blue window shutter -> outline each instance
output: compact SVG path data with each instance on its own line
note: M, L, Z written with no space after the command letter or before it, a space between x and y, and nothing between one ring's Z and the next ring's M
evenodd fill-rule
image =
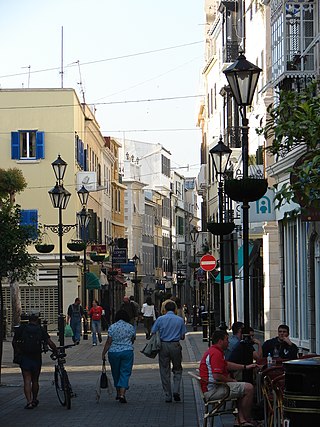
M20 145L19 132L11 132L11 158L14 159L19 159L20 157Z
M80 164L82 168L83 170L84 168L84 144L82 140L81 139L80 154Z
M39 159L43 159L45 154L44 139L44 132L37 132L36 135L36 158Z
M37 238L38 220L38 211L36 210L21 210L21 220L20 222L21 226L24 226L29 228L29 234L30 238L35 239Z
M87 156L87 151L89 150L85 149L84 150L84 171L88 171L88 165L87 167L88 163Z

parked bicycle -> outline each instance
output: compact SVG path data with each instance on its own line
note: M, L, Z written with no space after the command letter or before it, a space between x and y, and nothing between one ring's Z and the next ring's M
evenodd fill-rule
M54 373L54 378L52 383L55 385L57 396L62 406L66 406L67 410L71 408L71 398L76 396L72 389L65 366L66 360L66 354L65 349L70 348L77 344L68 345L57 347L57 352L51 354L50 358L56 362Z

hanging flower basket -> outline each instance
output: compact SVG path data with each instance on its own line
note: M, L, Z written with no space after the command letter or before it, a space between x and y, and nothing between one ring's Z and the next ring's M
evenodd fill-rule
M80 258L80 256L78 255L65 255L65 259L66 261L71 263L72 262L78 262Z
M38 243L40 244L36 244L35 247L36 251L40 253L49 253L53 251L54 249L54 245L52 244Z
M67 246L69 250L77 252L82 251L86 248L86 244L82 241L73 241L68 243L67 242Z
M102 255L94 253L91 253L90 255L90 259L94 262L100 262L104 261L105 257L106 256L102 254Z
M226 235L230 234L234 230L235 226L234 222L219 223L213 222L208 222L207 225L207 229L211 234L216 235Z
M225 192L232 200L239 202L251 202L259 200L266 192L268 187L268 181L265 179L253 178L249 178L235 179L227 179L224 184Z

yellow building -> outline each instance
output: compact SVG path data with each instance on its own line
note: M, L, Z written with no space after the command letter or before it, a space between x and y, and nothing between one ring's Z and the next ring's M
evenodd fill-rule
M0 120L1 146L0 167L5 169L15 167L21 170L28 184L27 189L16 197L16 202L21 205L24 223L33 223L46 232L44 238L54 243L54 251L48 254L38 254L41 264L36 282L31 284L20 284L22 309L27 311L33 308L39 309L44 318L48 319L49 327L57 322L57 282L59 259L58 235L46 225L58 225L58 209L53 208L48 193L55 185L55 177L51 164L59 155L68 164L63 182L64 188L72 193L67 208L63 210L62 221L64 225L70 225L63 236L62 252L63 256L69 253L67 243L80 237L80 231L76 224L76 214L81 208L80 202L77 196L77 192L83 184L90 192L87 208L91 216L88 228L88 240L98 244L105 244L108 238L112 236L111 196L112 192L110 183L115 157L102 135L94 115L88 106L80 103L74 89L13 89L0 91L0 105L1 113ZM63 262L63 310L65 314L69 304L73 302L76 296L83 298L85 294L82 288L81 272L84 266L80 263L69 263ZM9 289L5 291L5 306L8 310L10 319L10 302ZM36 253L35 248L30 246L30 252ZM78 254L83 258L84 252ZM87 252L92 249L88 245Z

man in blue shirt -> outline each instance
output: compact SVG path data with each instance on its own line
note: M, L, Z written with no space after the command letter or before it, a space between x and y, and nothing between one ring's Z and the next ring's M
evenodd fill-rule
M185 339L186 328L183 319L175 314L177 307L174 301L168 301L165 305L165 314L157 318L151 330L152 334L153 334L159 331L161 343L161 349L159 353L159 361L160 375L163 389L165 393L165 402L172 402L172 395L174 400L177 402L181 401L180 394L180 385L182 377L182 348L179 341ZM172 362L173 382L173 394L172 394L171 381L171 364Z

